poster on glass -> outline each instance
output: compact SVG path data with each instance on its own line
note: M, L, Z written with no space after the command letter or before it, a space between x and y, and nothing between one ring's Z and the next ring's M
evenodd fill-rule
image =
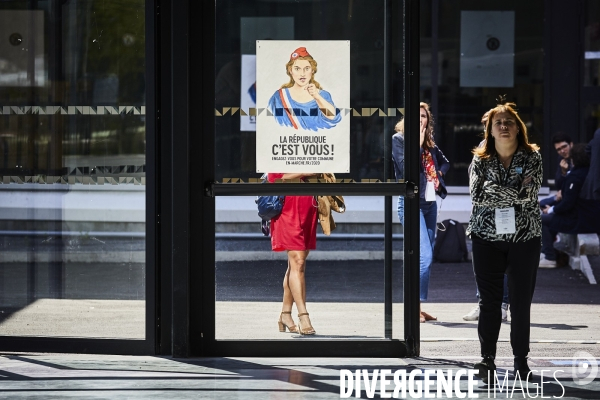
M349 112L350 87L350 41L257 41L256 81L257 117L256 148L257 172L278 172L282 173L305 172L349 173L350 135Z

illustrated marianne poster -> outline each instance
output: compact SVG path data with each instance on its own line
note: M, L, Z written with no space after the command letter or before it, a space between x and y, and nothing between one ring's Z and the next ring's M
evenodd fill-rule
M349 172L350 140L349 106L350 96L350 41L280 41L266 40L257 42L256 53L256 85L257 91L256 148L257 172L278 172L282 173L305 172L321 172L344 173Z

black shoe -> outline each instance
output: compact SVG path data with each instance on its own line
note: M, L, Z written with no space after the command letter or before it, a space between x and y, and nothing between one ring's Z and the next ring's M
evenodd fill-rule
M496 370L496 366L494 362L494 356L489 355L483 357L482 361L474 365L474 369L477 370L476 376L480 379L486 384L491 380L493 383L494 379L494 373Z
M531 370L527 363L527 357L514 357L514 368L513 372L516 380L517 372L522 381L532 381L533 378Z

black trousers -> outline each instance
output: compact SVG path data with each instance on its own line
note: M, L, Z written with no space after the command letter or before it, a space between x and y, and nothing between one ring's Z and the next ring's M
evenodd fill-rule
M525 357L529 352L530 328L530 310L536 282L537 270L539 266L541 245L541 238L537 237L524 242L486 241L472 234L473 267L480 294L480 310L478 328L482 356L496 355L497 342L501 325L501 306L503 295L504 273L508 276L509 297L511 316L511 327L510 340L514 356Z

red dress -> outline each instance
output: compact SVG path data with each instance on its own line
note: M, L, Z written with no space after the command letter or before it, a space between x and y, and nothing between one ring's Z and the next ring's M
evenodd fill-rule
M313 196L286 196L284 206L282 212L278 217L271 220L271 238L273 251L296 250L312 250L316 248L317 213L317 203ZM276 179L280 179L283 175L282 173L268 173L268 182L273 183Z

